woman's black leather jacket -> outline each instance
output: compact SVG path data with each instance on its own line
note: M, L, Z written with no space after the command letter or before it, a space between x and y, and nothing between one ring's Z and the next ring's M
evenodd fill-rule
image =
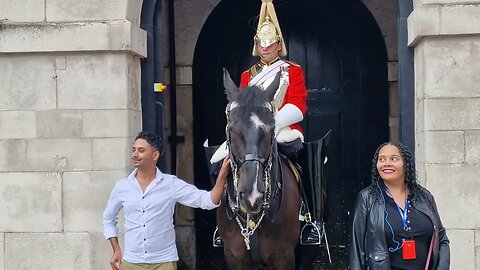
M386 241L384 229L384 210L383 201L374 197L369 186L359 193L354 210L354 214L349 259L349 268L355 270L373 269L386 270L390 270L390 266L389 253ZM434 199L430 192L423 188L422 191L426 196L417 196L412 201L414 207L428 216L434 226L434 242L431 265L428 269L439 270L448 270L450 263L449 241L444 227L441 222Z

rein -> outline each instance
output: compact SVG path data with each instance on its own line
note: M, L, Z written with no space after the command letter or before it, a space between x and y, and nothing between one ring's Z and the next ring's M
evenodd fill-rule
M229 151L229 157L231 161L231 169L233 177L233 188L227 188L226 196L228 201L228 206L235 217L235 219L241 231L247 250L251 250L250 243L250 238L256 231L260 225L266 213L266 210L270 209L271 204L272 194L276 193L279 187L276 182L274 193L272 191L272 183L271 178L272 164L276 162L278 166L278 150L274 132L272 129L271 138L270 154L267 158L260 156L256 153L247 153L240 159L234 156L231 150L231 140L230 131L228 128L228 120L232 109L236 108L245 107L237 104L233 105L231 101L226 107L227 129L226 140ZM238 172L241 166L247 162L256 162L262 165L264 174L263 180L265 184L264 200L262 206L262 211L257 215L251 215L240 210L239 203L239 199L237 195L238 188L239 174ZM274 116L275 114L275 110L272 103L268 103L270 106L255 106L258 107L264 107L269 109Z

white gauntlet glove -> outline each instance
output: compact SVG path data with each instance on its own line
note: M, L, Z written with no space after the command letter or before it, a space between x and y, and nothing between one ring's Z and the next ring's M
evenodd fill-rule
M303 143L304 139L303 134L299 131L290 129L290 125L297 123L303 120L303 115L298 107L290 103L283 106L275 115L275 131L277 142L281 143L284 142L290 142L300 137Z
M299 108L292 104L288 103L279 110L275 115L275 133L277 142L290 142L300 137L303 143L304 139L303 134L299 131L290 129L289 125L297 123L303 120L303 115ZM225 158L229 154L229 150L225 140L222 144L213 155L209 162L212 164L217 163Z

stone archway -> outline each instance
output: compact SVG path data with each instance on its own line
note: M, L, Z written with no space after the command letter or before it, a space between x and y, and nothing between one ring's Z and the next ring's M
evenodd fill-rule
M354 196L364 185L369 183L370 161L373 151L379 143L389 139L388 79L388 60L384 37L372 16L361 3L352 4L352 9L337 6L333 4L322 4L305 1L296 4L286 1L276 0L276 8L289 50L289 59L300 64L306 70L307 86L312 92L309 106L312 110L305 122L307 140L317 138L327 127L334 127L336 140L334 150L330 160L339 161L334 171L343 173L330 175L332 182L330 188L340 192L329 197L333 205L341 205L334 210L327 226L332 236L330 244L333 246L337 268L346 267L346 246L348 246L348 215ZM214 144L220 143L225 139L223 135L225 98L222 91L221 78L221 68L226 67L238 82L240 72L256 61L249 57L253 31L247 27L249 19L257 15L259 5L257 1L246 2L222 1L212 12L199 37L193 62L193 93L194 113L198 122L193 122L196 132L194 153L199 164L194 168L198 179L204 179L203 165L205 161L200 144L207 138ZM196 228L206 234L207 243L213 228ZM203 225L211 225L213 219L209 220L197 215ZM354 138L344 134L363 134ZM208 258L209 263L217 264L214 258ZM348 156L343 153L346 149L352 150ZM202 259L209 256L202 252ZM197 180L199 185L206 184ZM375 112L368 110L375 107ZM353 127L356 132L348 130Z

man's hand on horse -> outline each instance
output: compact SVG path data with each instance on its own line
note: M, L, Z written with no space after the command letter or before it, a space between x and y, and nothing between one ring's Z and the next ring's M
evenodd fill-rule
M218 175L217 178L216 182L211 192L211 199L213 203L217 205L219 204L223 194L224 188L226 184L228 172L230 171L230 161L228 157L226 157L223 161L222 166Z
M228 156L223 159L223 161L222 166L219 173L217 178L217 182L220 181L224 182L223 183L223 187L226 183L227 178L229 171L230 173L230 160Z

